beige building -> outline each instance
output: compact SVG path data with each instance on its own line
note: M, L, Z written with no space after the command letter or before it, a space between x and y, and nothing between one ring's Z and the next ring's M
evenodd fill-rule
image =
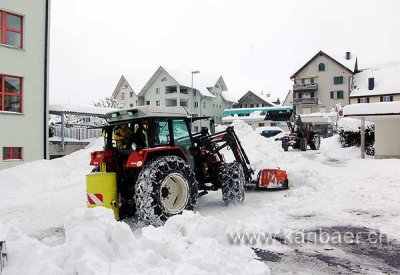
M343 56L330 56L321 50L296 72L290 77L294 81L293 88L293 104L297 114L323 113L328 112L339 102L342 106L349 104L350 78L357 69L357 59L350 52L346 52Z
M387 64L365 69L360 72L356 73L352 79L352 87L350 95L350 104L361 103L372 103L383 102L400 101L400 63L394 63L392 64Z
M37 0L33 1L17 0L1 0L0 5L0 92L0 127L1 131L0 140L0 169L11 167L25 162L48 158L48 60L49 0Z

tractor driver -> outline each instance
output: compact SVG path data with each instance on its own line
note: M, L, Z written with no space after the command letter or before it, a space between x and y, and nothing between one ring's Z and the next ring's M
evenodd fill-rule
M147 121L143 121L145 120L139 122L137 130L135 132L132 137L132 142L136 144L137 148L137 149L146 148L147 146L147 137L148 125Z
M129 129L128 124L121 124L114 132L114 138L116 142L116 145L117 149L129 149L129 147L131 143L132 132L130 128Z

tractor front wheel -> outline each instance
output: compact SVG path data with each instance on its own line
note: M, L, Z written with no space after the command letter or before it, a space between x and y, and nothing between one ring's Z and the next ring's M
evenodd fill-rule
M188 163L178 156L165 156L156 159L145 166L139 174L135 187L135 200L138 218L146 223L158 226L163 224L170 216L182 213L184 209L192 210L197 198L197 183L193 172Z
M223 163L219 168L219 182L221 183L222 193L222 198L226 205L232 204L234 205L238 204L244 200L245 194L245 177L244 173L243 168L237 161L232 163Z

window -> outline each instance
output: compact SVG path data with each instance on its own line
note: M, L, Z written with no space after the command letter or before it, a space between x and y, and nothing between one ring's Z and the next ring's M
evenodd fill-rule
M133 92L130 92L130 96L132 99L133 95Z
M198 104L199 105L197 101L195 102L194 103L194 107L197 108L198 108Z
M343 76L337 76L335 77L334 78L334 83L335 85L339 84L343 84Z
M203 108L206 109L206 102L203 102Z
M367 97L363 97L365 98L358 98L358 103L369 103L369 98Z
M22 78L13 76L4 75L0 75L0 111L22 112Z
M162 82L167 81L167 78L165 77L164 76L161 80Z
M150 101L146 101L146 105L150 105Z
M160 106L160 101L158 99L156 102L156 106Z
M121 93L121 99L124 100L125 98L125 94L123 93Z
M341 89L340 91L331 91L330 94L330 98L333 99L343 99L344 97L344 93Z
M318 70L321 71L325 71L325 64L324 63L320 63L318 66Z
M156 88L156 94L159 94L160 92L160 88Z
M0 10L0 44L2 44L19 48L23 48L23 17L15 14Z
M393 101L393 96L381 96L380 98L380 102L389 102Z
M133 107L133 104L131 102L130 107Z
M156 134L154 142L156 146L158 145L162 145L169 144L170 142L170 134L168 124L168 120L166 119L156 119L155 122L156 131L154 132L158 133L158 135Z
M172 122L172 126L174 138L174 142L176 146L180 146L181 147L186 151L190 150L190 148L192 144L190 138L189 131L186 123L184 120L178 119L180 120L173 120Z
M22 160L22 147L3 147L3 160Z
M215 108L215 104L213 104L213 108Z

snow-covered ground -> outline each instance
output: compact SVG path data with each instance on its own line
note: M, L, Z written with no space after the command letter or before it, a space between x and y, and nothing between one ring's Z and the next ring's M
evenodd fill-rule
M235 121L234 126L254 169L279 167L288 171L291 188L285 191L248 191L243 205L232 207L224 207L220 192L211 192L199 200L194 213L190 212L169 219L164 227L147 227L131 229L126 223L114 221L111 212L101 208L85 209L85 175L93 169L88 165L90 152L102 146L102 138L95 142L90 147L60 159L49 161L39 161L0 171L0 240L7 240L9 260L5 274L134 274L141 273L192 274L260 274L349 273L354 272L375 274L380 272L393 273L400 272L400 198L400 160L360 159L358 148L341 148L337 136L322 140L321 150L303 152L295 150L283 151L279 142L259 136L247 125L240 121ZM296 245L291 245L284 241L286 236L300 232L315 232L321 228L330 232L378 231L391 241L372 248L365 243L350 246L329 244L325 245L306 242ZM265 243L259 238L260 234L273 234L272 242ZM226 155L228 160L234 160L228 151Z

